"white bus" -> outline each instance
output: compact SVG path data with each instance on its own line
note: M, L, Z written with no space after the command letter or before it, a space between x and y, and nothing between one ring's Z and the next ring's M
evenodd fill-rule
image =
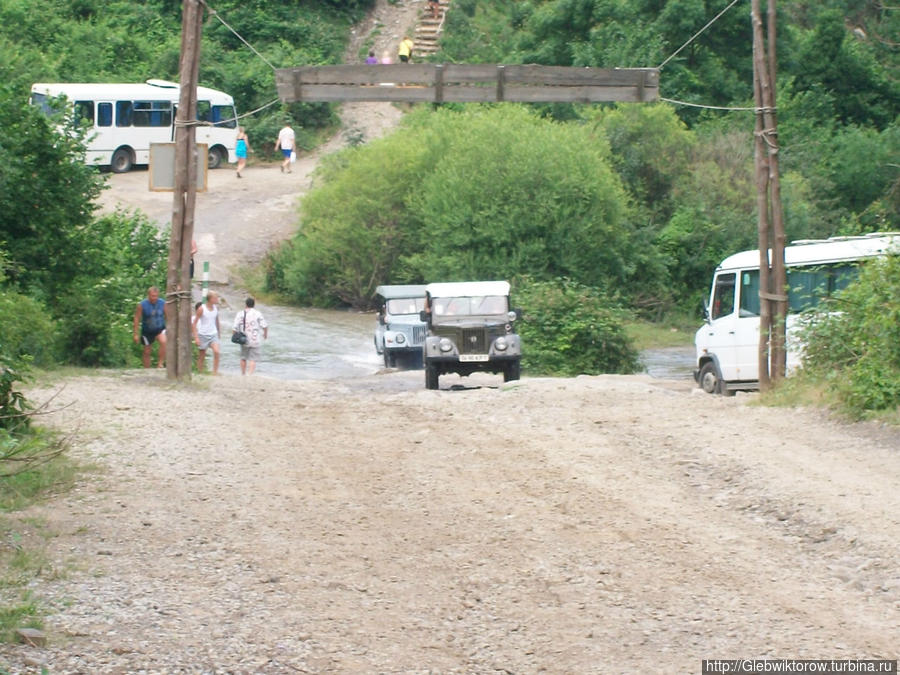
M706 393L731 394L738 390L758 389L759 317L759 250L748 250L726 257L715 270L708 304L705 311L706 324L695 333L696 360L694 378ZM816 307L821 300L844 288L857 277L859 263L864 260L900 252L900 233L874 233L870 235L796 241L785 247L789 306L786 324L787 338L787 372L800 365L802 345L792 333L799 313Z
M54 100L64 96L76 122L88 125L86 161L90 165L109 166L116 173L128 172L134 164L149 164L150 143L174 142L174 123L180 87L177 83L160 80L149 80L143 84L65 83L37 83L32 86L30 103L51 113ZM234 163L237 128L236 113L233 98L226 93L203 87L197 87L197 119L207 124L196 127L196 142L208 144L208 168L216 168L226 161Z

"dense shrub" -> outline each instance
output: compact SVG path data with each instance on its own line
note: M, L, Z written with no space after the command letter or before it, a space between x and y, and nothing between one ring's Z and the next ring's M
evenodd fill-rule
M294 241L269 259L271 288L302 302L367 306L378 283L508 278L524 272L543 280L565 275L586 284L627 288L638 260L641 239L632 232L625 191L609 163L607 144L586 126L564 125L545 120L517 106L477 108L415 115L409 127L387 138L350 150L324 167L317 178L318 186L303 200L301 228Z
M872 261L864 267L859 280L840 293L828 307L834 311L809 318L803 333L806 344L802 371L816 380L824 382L838 397L848 412L860 418L870 411L895 409L900 403L900 256L895 255L882 260Z
M59 344L57 327L46 306L34 299L13 291L0 288L0 352L12 358L28 357L37 366L47 368L58 362L59 356Z
M12 430L24 430L30 425L30 417L26 414L32 409L21 389L21 385L27 378L27 359L9 357L0 350L0 432L8 432ZM0 442L9 439L8 433L0 433ZM0 447L0 455L6 454L4 450Z
M140 212L119 211L98 219L82 233L80 242L83 255L92 262L90 269L72 279L53 304L63 342L62 355L66 362L91 366L121 366L136 363L136 354L131 341L131 326L135 305L144 297L150 285L165 287L168 249L168 233L162 233Z
M513 300L515 306L522 308L524 317L517 326L523 342L522 366L531 374L569 376L581 374L632 373L639 369L638 353L625 332L624 325L627 315L618 303L603 292L571 281L558 279L549 281L520 280L516 282Z

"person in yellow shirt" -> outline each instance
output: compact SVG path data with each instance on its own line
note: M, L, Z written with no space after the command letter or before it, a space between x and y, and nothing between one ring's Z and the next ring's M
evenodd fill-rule
M398 54L399 60L403 63L407 63L411 62L411 54L414 44L411 38L405 36L398 46Z

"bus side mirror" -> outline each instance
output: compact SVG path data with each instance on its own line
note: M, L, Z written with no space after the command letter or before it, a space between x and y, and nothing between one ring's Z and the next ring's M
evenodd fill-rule
M709 312L708 301L704 298L702 305L702 316L705 322L708 323L711 321Z

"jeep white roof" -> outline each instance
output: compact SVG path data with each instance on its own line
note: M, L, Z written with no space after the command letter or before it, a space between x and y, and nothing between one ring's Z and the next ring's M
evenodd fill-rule
M376 288L376 293L385 299L404 298L424 298L426 285L381 285Z
M510 284L506 281L479 281L475 282L452 282L432 283L425 286L425 291L432 297L444 298L449 297L503 296L509 296Z

